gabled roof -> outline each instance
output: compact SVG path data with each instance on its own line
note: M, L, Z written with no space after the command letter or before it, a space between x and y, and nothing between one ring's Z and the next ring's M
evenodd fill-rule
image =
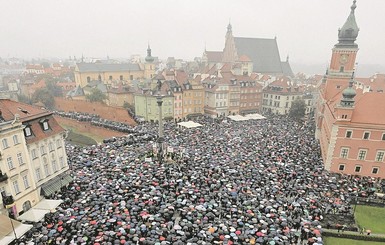
M78 86L72 90L67 93L67 96L72 97L80 96L84 96L85 95L83 90L80 86L80 85Z
M289 63L290 62L285 61L283 62L281 62L281 64L282 70L284 75L287 76L294 77L294 74Z
M128 71L139 71L141 70L139 64L128 63L120 64L115 64L95 63L77 63L77 67L80 73L81 72L100 72L107 71L111 72Z
M251 38L238 37L234 37L234 40L237 51L238 56L247 55L253 62L253 69L255 72L266 73L278 73L283 74L280 57L277 43L275 39Z

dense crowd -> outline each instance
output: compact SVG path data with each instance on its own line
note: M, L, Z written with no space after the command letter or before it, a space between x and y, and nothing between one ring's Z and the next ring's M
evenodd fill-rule
M266 119L237 122L204 118L197 119L203 127L188 129L180 128L173 122L165 123L165 137L166 149L172 148L173 161L169 157L161 166L155 158L154 146L157 124L142 124L133 128L139 140L135 140L130 136L106 140L103 144L84 148L68 145L67 152L73 170L74 182L55 197L64 200L56 212L48 214L43 221L35 224L33 230L24 237L24 243L43 244L200 244L277 244L287 245L304 243L316 245L323 244L321 223L326 213L350 212L349 200L360 193L370 197L373 190L382 186L376 179L330 174L323 167L318 143L314 138L314 129L312 123L299 123L282 116L273 116Z
M120 122L114 121L109 120L101 118L99 115L80 112L75 112L71 111L67 112L61 111L54 111L55 115L68 118L82 122L90 122L90 124L95 126L102 127L112 130L121 132L126 133L132 133L136 132L134 131L133 127L128 124Z

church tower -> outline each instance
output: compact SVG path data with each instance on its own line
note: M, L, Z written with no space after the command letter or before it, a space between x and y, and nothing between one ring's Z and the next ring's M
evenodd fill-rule
M154 57L152 57L151 53L151 49L149 43L148 45L147 52L147 56L145 57L144 70L144 77L147 79L152 79L155 75L155 70Z
M357 38L359 30L355 18L356 0L354 0L351 9L350 13L346 21L342 27L338 31L338 43L334 45L334 47L332 50L332 55L329 70L328 78L324 92L325 92L324 97L327 101L333 97L342 90L348 86L350 78L355 69L356 57L358 50L358 46L355 42Z
M232 63L238 60L238 57L234 39L232 32L232 27L230 23L229 23L227 27L227 30L225 42L225 46L223 52L223 56L222 61L225 63L229 62Z

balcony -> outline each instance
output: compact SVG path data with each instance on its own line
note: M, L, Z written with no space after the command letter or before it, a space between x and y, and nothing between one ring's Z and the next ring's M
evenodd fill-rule
M0 173L0 182L7 181L8 177L6 173L3 174L1 170Z

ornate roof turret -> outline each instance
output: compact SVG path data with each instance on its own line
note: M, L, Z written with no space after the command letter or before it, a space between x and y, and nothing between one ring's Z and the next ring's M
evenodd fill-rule
M349 82L349 86L342 92L343 97L341 100L341 106L346 107L353 107L354 103L354 97L356 96L356 92L354 88L353 89L354 77L354 73L353 71L352 76Z
M232 26L230 22L229 23L227 27L227 32L228 34L232 33Z
M338 38L339 42L335 46L357 47L357 45L355 41L358 35L359 29L356 22L355 18L356 0L354 0L352 5L351 8L351 12L342 28L338 30Z
M149 44L148 43L147 56L145 57L145 61L149 63L151 63L155 60L154 59L151 55L151 49Z

